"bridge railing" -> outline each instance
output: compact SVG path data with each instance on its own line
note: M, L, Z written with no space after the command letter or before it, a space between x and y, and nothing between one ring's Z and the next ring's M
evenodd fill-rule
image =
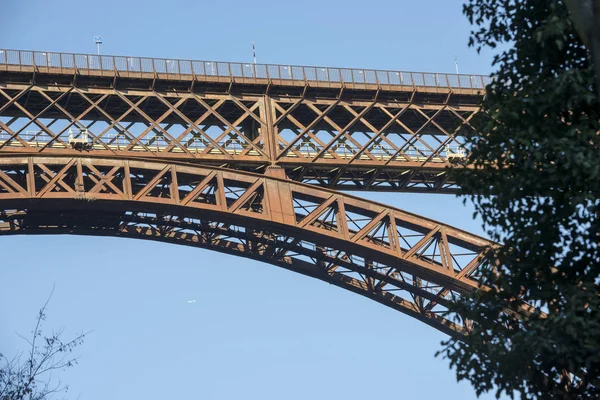
M44 130L21 129L14 135L0 128L0 146L5 147L20 148L24 146L23 141L32 148L45 148L49 145L54 148L64 149L68 145L84 144L92 149L103 150L109 149L120 151L128 148L132 151L166 152L170 145L162 136L154 135L146 135L145 140L140 140L139 145L131 146L130 134L115 132L108 132L100 139L90 135L96 133L91 129L84 129L69 127L56 132L57 136L61 142ZM399 147L401 151L388 145L374 144L363 154L358 159L363 160L369 160L372 156L375 160L384 161L425 161L433 163L438 163L452 160L463 159L468 155L466 149L458 143L437 148L433 143L430 147L404 144ZM284 156L294 158L312 158L317 156L323 149L310 142L301 142ZM192 153L202 152L209 147L213 149L215 154L222 154L210 142L203 139L198 140L194 135L189 134L179 142ZM333 146L320 158L327 159L333 159L332 152L344 160L349 160L355 158L359 149L339 143ZM249 146L246 142L239 139L235 138L227 140L221 144L229 154L235 155L243 153ZM260 156L251 150L247 155ZM171 152L176 153L182 150L178 147ZM281 144L280 151L284 148Z
M490 76L457 74L415 72L381 70L301 66L208 61L201 61L102 55L46 52L0 49L0 70L27 70L33 67L38 72L65 72L75 70L83 73L108 72L124 72L134 75L138 72L141 77L145 74L160 75L170 79L192 78L197 77L234 78L275 80L309 82L365 84L423 87L482 89L491 81Z

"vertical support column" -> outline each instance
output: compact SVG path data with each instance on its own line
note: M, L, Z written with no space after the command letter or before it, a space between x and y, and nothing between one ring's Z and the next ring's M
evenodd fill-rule
M129 163L126 159L123 163L124 172L123 189L124 194L126 195L128 200L132 200L133 198L133 190L131 180L131 175Z
M273 221L285 223L294 226L296 223L291 188L289 183L281 181L267 179L265 185L265 195ZM288 179L285 170L276 164L278 148L278 133L275 124L275 112L272 98L265 94L260 105L261 115L264 115L265 124L263 127L263 136L265 144L265 149L268 156L270 164L265 171L265 176L281 179Z
M367 275L363 276L364 284L365 282L368 291L372 293L375 292L376 288L375 285L375 281L373 277ZM369 270L373 271L375 267L372 260L366 258L365 261L365 267Z
M290 183L284 181L267 179L265 182L265 196L269 206L269 210L273 221L288 224L294 226L296 223L293 204L292 193ZM285 171L281 167L275 166L269 166L265 173L266 176L283 179L286 179Z
M32 157L28 157L27 174L27 188L28 192L31 197L36 197L35 176L34 167L33 163L33 159Z
M350 240L349 233L347 223L345 208L344 202L342 196L338 196L337 201L337 205L338 205L336 213L337 220L338 226L340 232L343 236L345 240Z
M257 122L254 118L248 117L241 122L241 129L244 136L252 141L254 141L258 136L258 124ZM261 131L262 129L262 123L261 125Z
M322 246L317 245L319 246L316 246L316 251L319 255L317 257L317 265L321 271L326 272L327 270L327 265L325 261L326 256L327 254L326 249Z
M176 165L172 165L170 173L171 173L170 193L172 200L174 204L178 204L180 203L179 192L179 188L176 168L178 167Z
M82 195L85 191L84 183L83 178L83 173L82 162L81 158L77 158L76 171L76 175L74 184L76 193L81 193Z
M418 307L420 311L424 310L424 298L418 295L414 295L414 301L415 303ZM417 288L422 290L423 286L421 278L417 277L418 276L413 275L413 285Z
M265 145L265 151L269 158L271 165L275 164L277 157L278 142L277 137L278 133L275 124L275 112L271 97L267 95L264 95L259 107L261 116L263 114L265 123L261 127Z

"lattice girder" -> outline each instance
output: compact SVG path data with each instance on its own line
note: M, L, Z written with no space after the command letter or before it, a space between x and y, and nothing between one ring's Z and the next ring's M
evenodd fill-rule
M270 165L280 165L291 179L337 189L451 193L457 190L456 184L448 178L447 167L461 161L466 154L462 137L480 108L470 100L466 103L451 93L424 101L405 96L398 100L389 98L317 97L285 95L201 92L197 86L190 91L123 89L115 87L83 87L74 82L70 85L44 85L4 82L0 73L0 154L85 155L95 157L136 157L193 162L262 173Z
M403 211L330 190L281 179L281 170L273 166L265 175L178 163L107 158L6 156L0 158L0 230L2 234L51 232L109 235L146 238L210 248L257 259L310 275L367 296L415 317L447 333L460 335L464 329L441 316L450 297L478 289L477 270L487 261L492 242L452 227Z

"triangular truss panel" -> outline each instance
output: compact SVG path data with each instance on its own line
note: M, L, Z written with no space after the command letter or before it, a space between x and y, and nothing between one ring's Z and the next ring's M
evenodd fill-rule
M218 206L220 199L219 195L220 191L219 181L216 174L196 175L178 173L179 191L179 196L182 200L183 204L188 205L200 204L207 205Z
M29 195L27 188L28 188L27 181L28 170L24 165L16 164L14 165L6 164L2 166L0 173L0 198L12 198L15 196L22 196L24 197Z

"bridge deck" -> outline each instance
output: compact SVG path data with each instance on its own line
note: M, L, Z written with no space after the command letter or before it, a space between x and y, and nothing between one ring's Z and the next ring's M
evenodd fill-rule
M310 66L302 66L187 60L82 54L13 50L0 50L0 71L24 73L41 73L53 75L76 75L100 78L115 78L148 80L175 81L266 86L272 85L279 86L327 88L339 89L343 88L363 90L410 91L417 90L423 92L441 93L480 94L490 80L489 76L473 75L343 68Z

